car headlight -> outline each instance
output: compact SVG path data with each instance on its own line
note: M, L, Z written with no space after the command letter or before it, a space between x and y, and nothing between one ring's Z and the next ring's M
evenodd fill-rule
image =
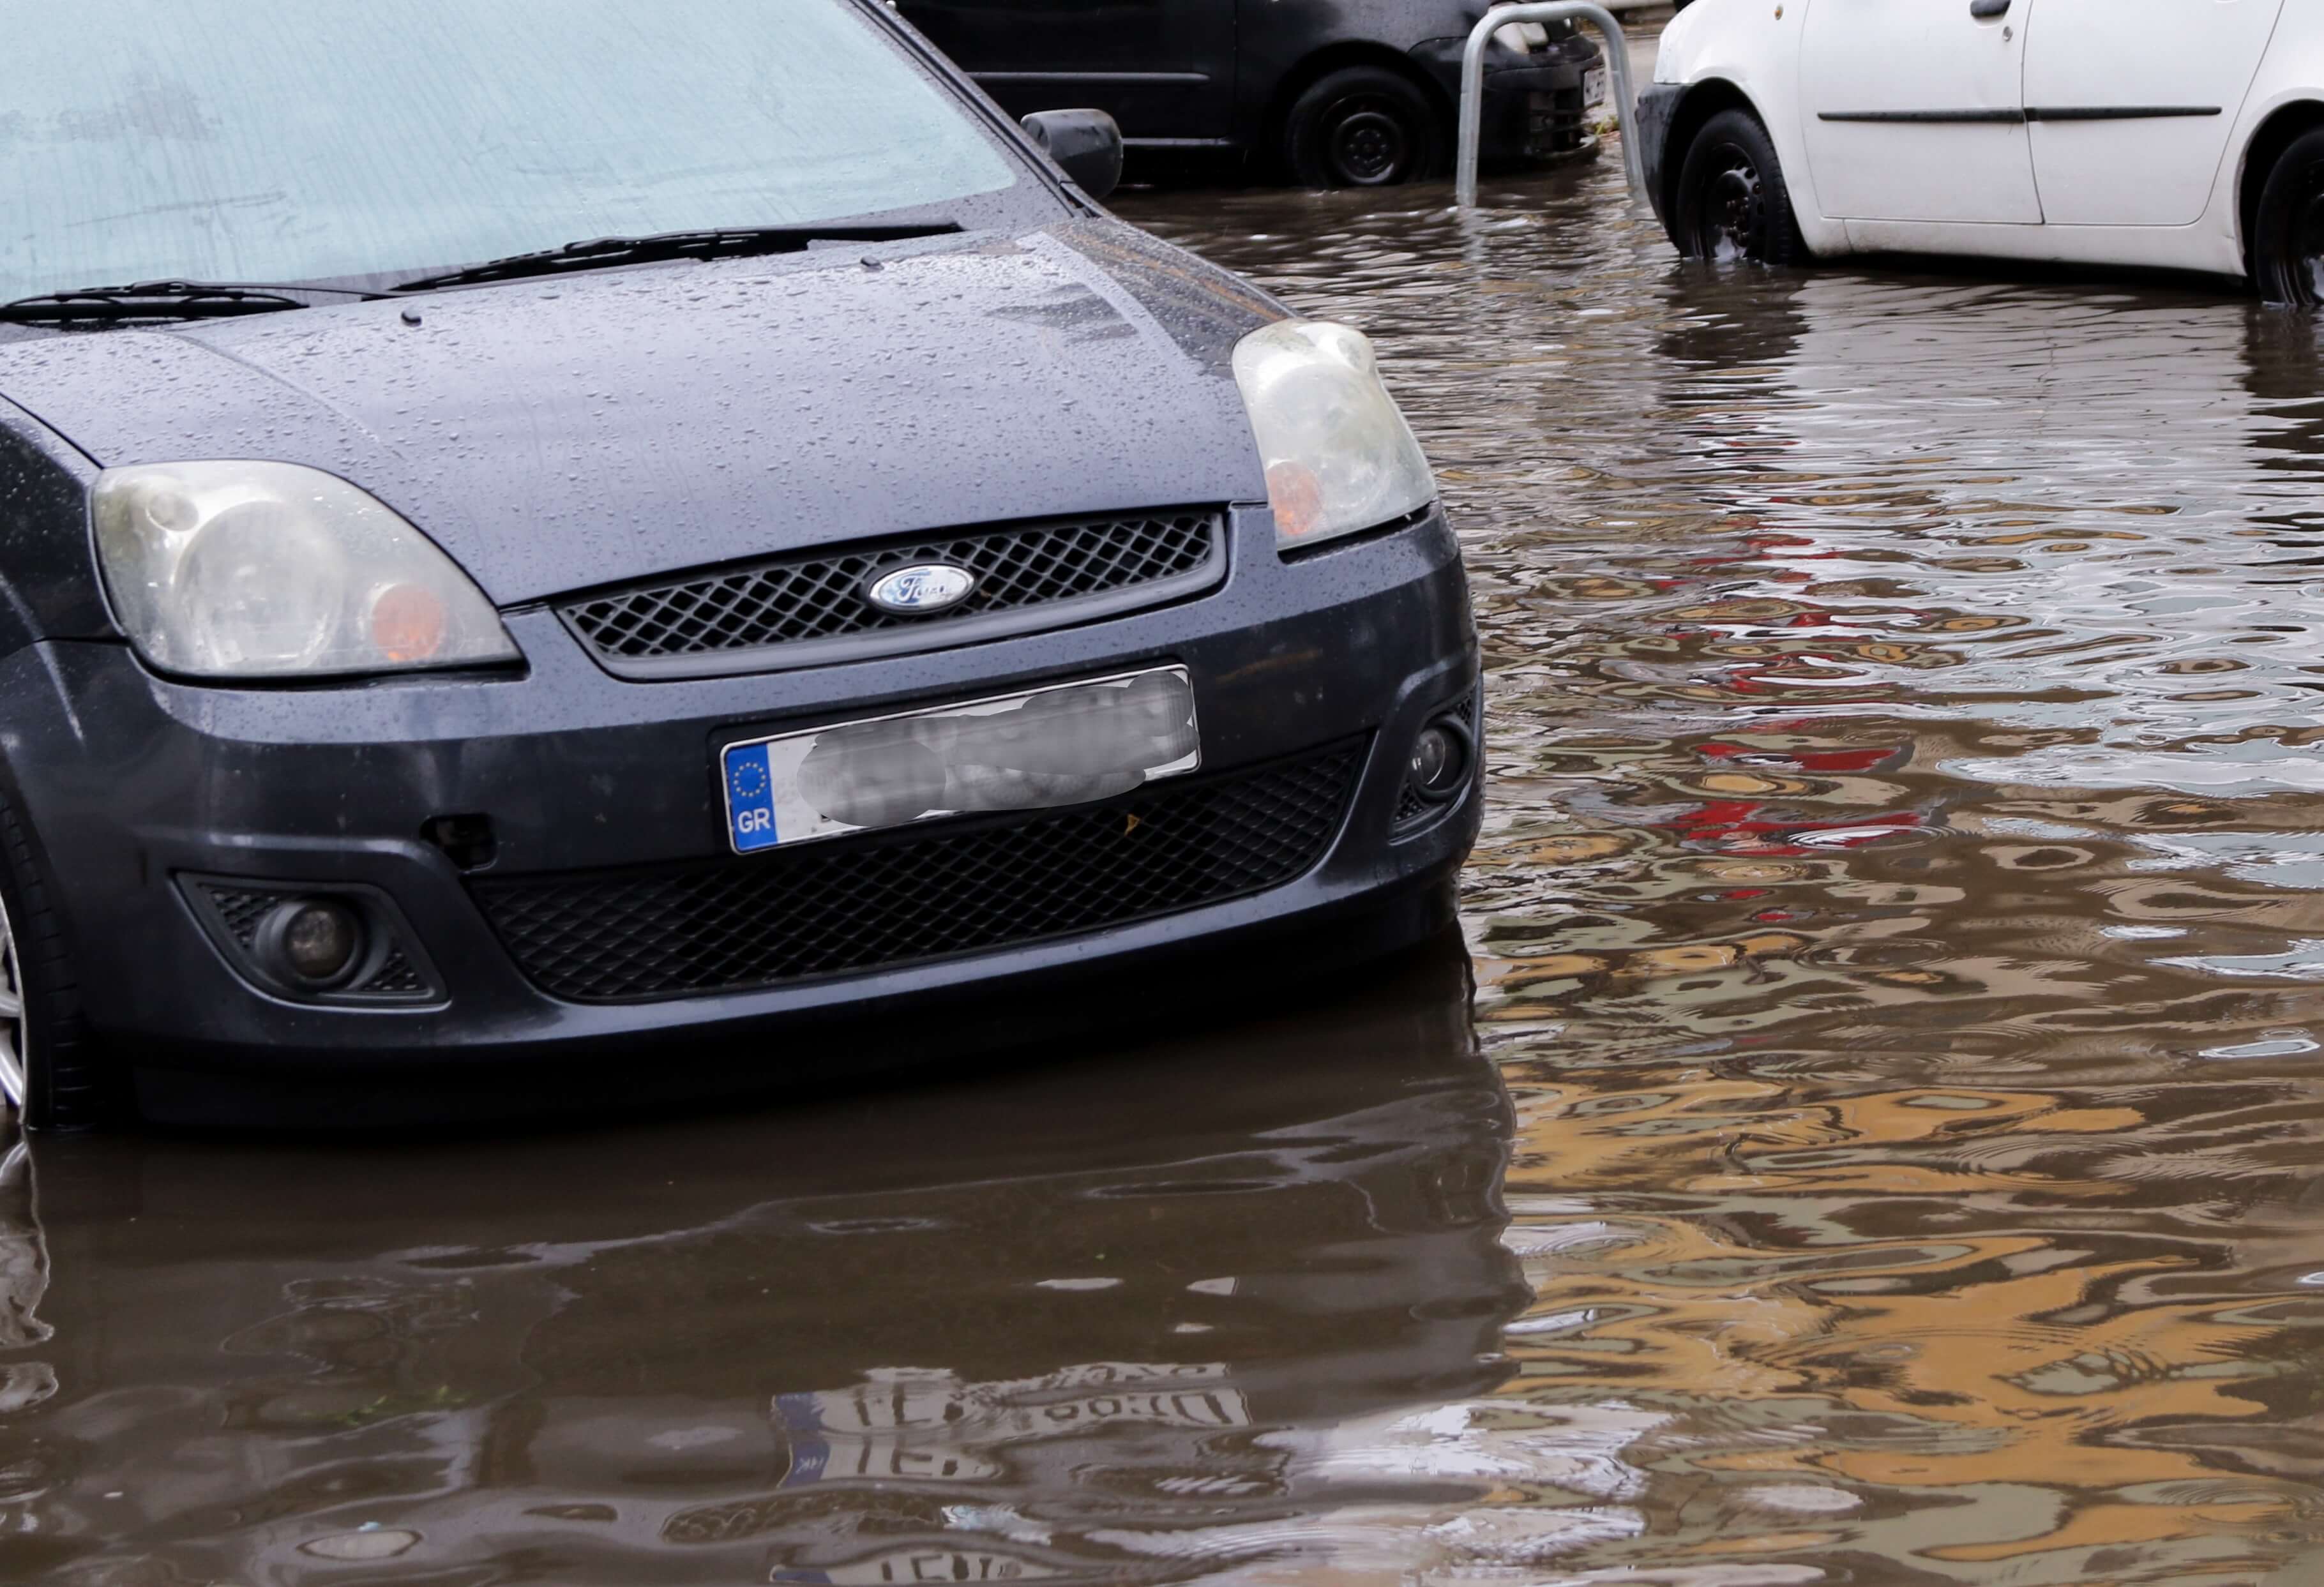
M514 660L521 655L481 590L438 547L387 505L336 476L300 466L259 462L202 462L113 468L100 473L91 493L96 545L115 614L140 655L162 670L207 678L269 678L373 673Z
M1281 548L1301 547L1386 524L1417 512L1436 498L1434 475L1402 413L1379 380L1371 345L1360 332L1331 322L1288 320L1268 325L1244 337L1233 353L1232 366L1259 444Z

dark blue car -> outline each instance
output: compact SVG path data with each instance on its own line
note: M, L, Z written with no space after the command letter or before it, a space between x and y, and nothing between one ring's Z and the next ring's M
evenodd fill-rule
M1425 461L1356 331L1311 320L1098 208L1120 152L1103 116L1065 113L1012 126L885 6L855 0L755 0L643 11L627 0L402 0L318 8L302 0L110 0L102 9L19 8L0 72L0 897L8 927L0 1080L36 1128L115 1113L240 1120L318 1075L416 1109L489 1059L520 1088L641 1090L670 1068L641 1055L680 1040L723 1081L805 1081L938 1054L986 1027L1017 1040L1097 1011L1149 1020L1204 979L1173 955L1222 947L1254 978L1372 954L1431 928L1478 826L1477 655L1458 551Z

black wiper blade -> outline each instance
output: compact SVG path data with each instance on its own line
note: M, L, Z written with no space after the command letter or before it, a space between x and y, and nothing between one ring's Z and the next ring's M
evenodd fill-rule
M244 283L200 282L172 280L75 290L32 296L0 304L0 322L37 323L106 322L143 318L226 318L300 309L310 306L292 292L309 292L374 300L387 294L356 289Z
M881 243L954 234L961 228L950 222L883 225L815 225L680 231L632 237L615 236L578 241L550 249L512 255L398 283L395 291L404 292L536 277L615 265L678 260L745 257L803 251L817 242Z

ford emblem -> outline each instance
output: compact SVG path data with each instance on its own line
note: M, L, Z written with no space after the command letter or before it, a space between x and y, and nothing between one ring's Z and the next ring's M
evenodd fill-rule
M966 568L946 564L916 564L895 568L876 577L864 592L871 604L890 614L915 616L937 614L955 606L967 598L976 586L978 576Z

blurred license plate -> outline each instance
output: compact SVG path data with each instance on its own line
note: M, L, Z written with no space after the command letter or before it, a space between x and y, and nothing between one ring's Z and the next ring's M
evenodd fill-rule
M741 854L949 816L1055 807L1115 797L1153 781L1196 770L1201 762L1191 678L1183 667L1166 668L728 744L720 754L730 845Z
M1604 67L1587 69L1583 78L1582 93L1585 107L1594 107L1603 104L1607 97L1608 72Z

